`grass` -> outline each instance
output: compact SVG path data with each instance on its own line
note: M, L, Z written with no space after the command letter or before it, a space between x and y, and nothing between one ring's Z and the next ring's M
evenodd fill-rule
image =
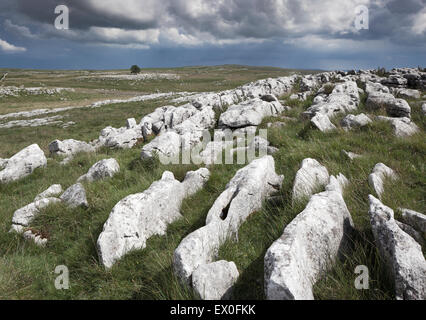
M145 249L132 252L121 259L108 271L99 264L96 248L96 241L108 216L115 204L127 195L144 191L154 181L159 179L164 170L171 170L178 179L182 179L187 171L197 169L195 165L163 165L156 161L139 160L140 146L129 150L111 150L104 148L93 154L80 154L66 166L59 165L59 159L51 158L46 169L38 169L29 177L0 187L0 299L197 299L196 295L187 287L181 285L174 275L172 265L173 252L184 237L205 224L205 218L210 207L241 165L214 165L210 167L212 175L204 188L183 202L181 210L183 218L170 225L165 235L150 238ZM268 129L268 140L280 150L274 155L276 172L285 176L278 200L266 202L260 211L252 214L240 228L237 241L229 240L221 247L218 258L235 262L240 273L233 299L263 299L263 258L267 249L282 233L286 225L304 209L307 200L292 204L291 191L294 177L303 158L312 157L327 167L331 174L343 173L350 180L350 185L345 191L344 197L357 229L352 239L352 250L342 259L333 264L332 269L314 287L315 299L394 299L392 284L375 247L368 217L368 194L373 193L366 180L375 163L382 162L394 169L400 178L394 182L387 181L382 201L391 208L405 207L425 213L425 183L424 161L426 154L424 132L426 125L419 101L408 101L412 107L413 119L421 129L420 133L406 139L394 138L389 123L375 122L363 128L346 132L340 128L334 132L322 133L310 127L308 122L288 121L285 127ZM64 130L58 127L18 128L0 130L0 157L8 157L29 144L36 142L47 152L47 144L54 139L74 138L87 141L97 137L101 129L108 125L122 126L127 117L141 117L167 101L155 101L104 106L100 109L81 109L67 112L69 120L76 121L77 125ZM109 157L114 157L120 163L120 173L110 179L85 185L90 208L71 210L61 204L49 206L30 224L33 229L49 236L49 242L45 248L40 248L18 235L9 232L13 212L32 201L36 195L54 183L61 183L64 188L70 186L97 161ZM355 275L354 270L357 265L365 265L369 268L370 290L357 290L354 286ZM59 265L66 265L70 271L70 290L55 290L55 268ZM299 118L301 113L312 103L312 96L306 102L290 101L287 96L282 98L293 108L283 115ZM350 161L340 154L342 149L361 154L364 157ZM259 128L266 128L266 124L280 118L267 118ZM357 112L365 112L363 101ZM341 117L332 120L338 127Z

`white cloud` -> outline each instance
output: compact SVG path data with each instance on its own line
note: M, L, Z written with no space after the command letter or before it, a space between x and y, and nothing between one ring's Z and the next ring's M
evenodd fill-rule
M0 50L7 53L25 52L27 49L23 47L19 47L9 43L7 41L0 39Z

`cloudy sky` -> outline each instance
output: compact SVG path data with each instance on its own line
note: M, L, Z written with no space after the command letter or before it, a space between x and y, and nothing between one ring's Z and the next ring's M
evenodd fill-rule
M341 69L407 66L426 66L426 0L187 0L0 0L0 67L92 69L128 68L132 63L145 67L171 67L176 66L234 64L261 65L295 68ZM59 30L55 28L54 22L58 15L54 11L57 5L66 5L69 9L69 30ZM361 21L359 5L368 8L368 29L356 29L356 21Z

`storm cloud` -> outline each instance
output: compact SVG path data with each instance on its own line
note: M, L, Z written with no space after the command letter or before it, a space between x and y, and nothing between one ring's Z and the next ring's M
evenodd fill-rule
M153 0L64 0L60 1L50 0L39 1L27 0L3 0L0 6L0 23L4 29L1 35L11 40L18 39L23 44L27 41L55 39L80 44L106 46L127 49L159 50L166 48L192 48L196 50L211 47L226 49L239 44L244 45L254 44L268 46L272 43L283 48L315 51L320 55L325 52L334 53L347 52L349 48L356 52L374 52L381 49L391 50L402 45L416 53L425 48L426 38L426 0L338 0L165 0L161 1ZM70 10L70 30L56 30L52 24L55 18L54 9L59 4L66 4ZM359 30L355 29L356 8L361 5L369 9L369 30Z

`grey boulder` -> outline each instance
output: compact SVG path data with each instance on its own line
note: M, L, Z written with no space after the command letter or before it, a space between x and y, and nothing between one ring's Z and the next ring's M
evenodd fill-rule
M44 153L37 144L32 144L19 152L6 161L3 162L4 169L0 171L0 183L6 183L18 180L27 176L31 174L34 170L38 168L47 166L47 160Z
M112 159L104 159L99 161L92 166L87 173L79 178L76 182L81 182L86 181L91 182L107 178L112 177L119 172L120 168L119 164L115 159L111 158Z
M234 262L230 262L223 260L212 262L212 263L201 265L193 272L192 279L192 287L202 300L226 300L230 298L232 293L232 289L239 276L237 268Z
M369 211L371 225L376 244L392 275L395 283L395 289L396 299L401 300L422 300L426 299L426 262L419 244L398 226L394 218L394 213L392 209L384 205L377 199L373 196L369 194L369 200L370 204Z
M71 208L75 208L80 207L87 208L88 206L88 202L86 196L86 192L82 184L80 183L76 183L68 188L61 196L60 199L64 202Z
M300 168L297 172L295 178L293 186L292 197L293 202L301 199L305 197L310 197L317 188L320 188L328 184L329 178L329 174L327 168L321 165L316 159L307 158L302 161Z

